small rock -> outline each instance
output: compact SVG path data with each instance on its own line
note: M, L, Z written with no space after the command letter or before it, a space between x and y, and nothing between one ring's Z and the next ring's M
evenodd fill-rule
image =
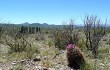
M37 69L42 69L42 67L40 66L36 66Z
M100 63L100 66L106 66L102 63Z
M7 56L3 56L4 60L6 57Z
M47 56L45 56L42 58L46 60L47 58Z
M56 68L59 68L61 66L56 66Z
M19 61L22 63L23 63L26 61L24 60Z
M48 68L48 70L56 70L53 68Z
M41 57L40 56L36 56L36 58L40 59Z
M13 60L12 65L16 65L17 63L18 62L14 61Z
M12 63L12 65L16 65L16 63Z
M65 51L63 50L61 50L61 53L65 53Z
M65 70L62 68L60 68L60 70Z

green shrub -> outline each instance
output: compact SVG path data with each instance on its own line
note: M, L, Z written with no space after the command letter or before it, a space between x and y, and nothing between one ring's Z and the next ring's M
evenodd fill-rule
M85 44L85 40L82 38L81 37L77 43L77 46L81 48L81 49L85 49L86 48Z
M101 49L100 48L99 53L103 54L101 53L109 53L109 48L105 48L107 47Z
M66 37L63 33L63 30L58 30L57 32L57 29L54 33L54 43L56 48L61 49L65 49L68 41Z
M54 45L52 40L49 40L48 43L49 48L50 47Z
M32 47L27 48L27 58L32 59L34 56L35 55L40 53L39 49L36 47L30 46Z
M10 46L9 49L9 53L20 52L26 51L27 44L23 42L19 43L20 42L17 42L13 44L9 43L8 45Z

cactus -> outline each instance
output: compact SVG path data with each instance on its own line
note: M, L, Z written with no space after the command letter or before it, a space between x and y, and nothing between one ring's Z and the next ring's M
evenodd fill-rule
M75 70L80 69L81 69L83 65L84 66L85 65L85 61L80 49L74 44L69 44L67 47L67 54L68 66L73 69L77 69Z

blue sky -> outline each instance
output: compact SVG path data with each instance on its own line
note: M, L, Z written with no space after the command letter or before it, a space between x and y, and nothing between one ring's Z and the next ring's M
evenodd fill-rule
M84 18L85 14L87 14L91 15L91 14L99 16L99 18L104 19L109 19L110 17L110 0L0 0L0 18L2 22L8 22L15 23L15 24L27 22L32 23L37 22L42 23L46 22L44 23L53 24L62 24L63 21L67 21L72 18L74 18L77 24L82 23L82 19Z

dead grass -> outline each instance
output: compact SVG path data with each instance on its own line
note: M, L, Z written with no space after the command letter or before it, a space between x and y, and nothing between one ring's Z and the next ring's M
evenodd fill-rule
M55 47L51 39L47 37L47 39L45 40L36 41L34 38L36 36L32 35L32 39L30 35L28 42L29 40L32 44L34 48L32 49L33 53L30 53L28 54L30 59L31 56L32 59L38 57L39 55L41 60L39 64L44 67L49 68L63 67L67 66L66 52L64 49L63 53L59 54L54 60L53 58L56 54L62 52L56 48ZM110 70L110 65L108 65L110 62L110 45L108 45L102 41L102 42L99 49L99 54L97 59L94 59L90 51L88 51L84 49L82 50L87 64L86 69L87 70ZM3 54L4 53L0 53L0 63L4 63L16 61L22 60L24 59L28 59L27 54L26 52L21 52L23 53L13 53L7 56L8 55L4 55ZM1 52L5 51L5 54L7 53L8 54L4 49L8 50L6 49L9 49L5 46L3 47L2 45L3 51L1 48L0 51ZM23 67L20 65L16 65L14 68L15 70ZM39 50L40 52L41 53L36 53L35 50L37 47L38 50L36 50L37 51ZM4 57L4 56L5 56L5 60ZM81 42L83 42L82 40Z

